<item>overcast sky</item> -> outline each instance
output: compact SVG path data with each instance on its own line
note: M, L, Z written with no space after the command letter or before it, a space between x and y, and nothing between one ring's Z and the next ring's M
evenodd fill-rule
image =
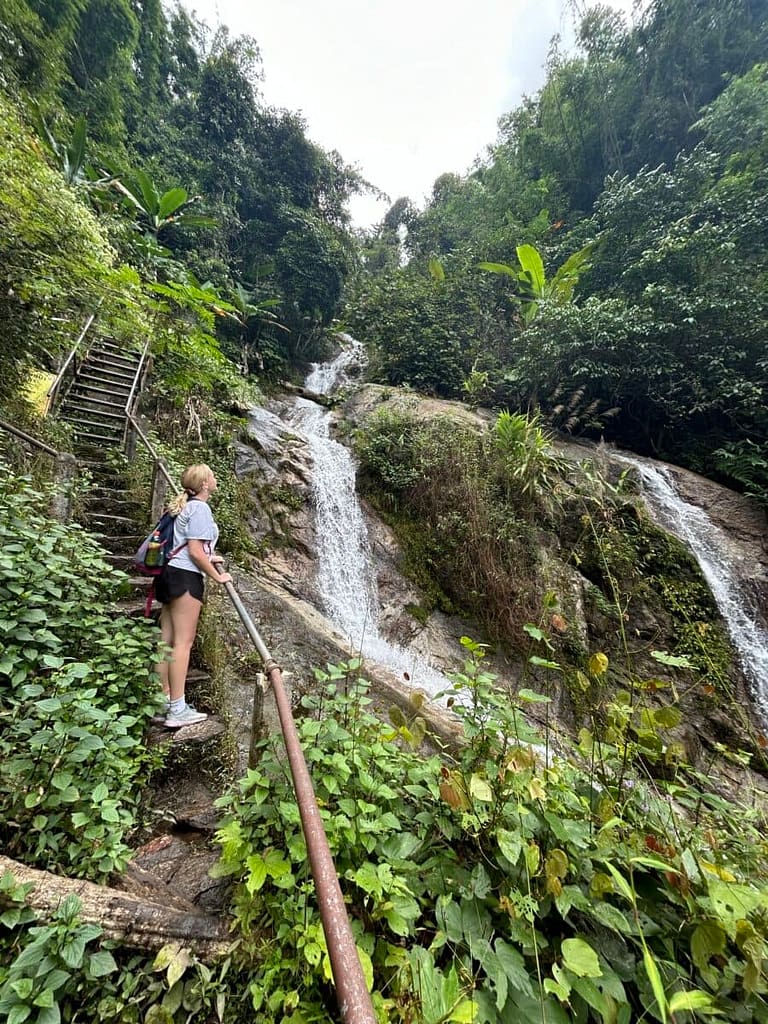
M561 0L343 0L188 0L188 5L213 28L222 22L236 34L250 33L260 45L265 79L261 90L265 103L303 113L310 138L326 149L334 149L393 200L405 194L422 207L436 177L447 171L463 174L495 138L497 117L515 107L523 95L540 88L550 38L558 32L565 40L573 38L572 4ZM367 197L354 197L350 207L356 225L367 226L381 220L389 205ZM630 17L633 0L602 0Z

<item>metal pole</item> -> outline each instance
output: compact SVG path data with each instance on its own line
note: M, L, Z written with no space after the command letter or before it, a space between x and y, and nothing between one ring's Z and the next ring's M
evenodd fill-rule
M225 583L225 588L245 628L259 653L273 687L307 847L341 1015L344 1024L376 1024L376 1020L349 922L336 871L288 700L283 685L280 668L272 658L248 613L231 583Z

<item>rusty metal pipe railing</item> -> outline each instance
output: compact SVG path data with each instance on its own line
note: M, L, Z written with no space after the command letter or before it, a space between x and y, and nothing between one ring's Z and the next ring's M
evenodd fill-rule
M366 984L347 914L337 875L289 703L282 680L280 668L271 656L233 585L226 582L225 588L241 620L264 664L265 671L273 687L307 847L341 1015L344 1024L376 1024L376 1018Z
M67 356L65 361L47 392L46 397L46 412L51 413L58 395L65 374L70 364L75 358L80 345L89 329L93 323L97 314L99 308L103 302L103 298L98 301L95 311L90 314L73 347Z
M59 456L59 452L47 444L35 438L24 431L3 420L0 420L0 429L8 432L18 437L27 443L36 447L54 458Z

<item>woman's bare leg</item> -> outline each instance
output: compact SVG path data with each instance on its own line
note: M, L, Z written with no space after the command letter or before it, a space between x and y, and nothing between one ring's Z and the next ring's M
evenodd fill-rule
M161 641L171 649L174 641L172 619L169 610L168 605L162 605L159 621L161 634ZM168 698L170 694L169 677L169 661L165 658L156 664L156 670L159 676L164 695Z
M172 659L168 666L168 674L170 697L172 701L185 697L185 685L191 650L195 637L202 604L187 591L164 606L164 612L167 608L170 617L172 633Z

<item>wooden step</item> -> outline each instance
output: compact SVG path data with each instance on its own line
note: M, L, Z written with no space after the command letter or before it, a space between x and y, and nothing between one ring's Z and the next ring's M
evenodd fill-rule
M92 386L79 383L74 385L72 390L67 397L67 400L72 397L77 399L82 398L94 403L110 406L118 406L124 410L125 402L122 400L125 396L122 389L118 392L93 385ZM90 397L93 395L106 396L103 398Z
M82 367L86 371L100 376L103 375L113 376L122 379L133 381L136 375L136 367L132 367L128 365L114 363L110 361L90 360Z
M70 423L78 432L83 431L91 431L99 432L108 431L117 435L122 433L122 424L90 419L83 417L68 415L62 415L58 418L64 422Z
M80 403L90 401L83 395L77 395L78 401L73 401L69 398L61 404L61 415L68 415L72 413L86 413L91 416L97 416L107 420L125 420L125 406L120 406L115 402L96 401L86 406Z
M76 434L74 447L78 453L86 451L91 451L95 448L100 448L102 451L106 449L113 449L117 450L120 438L113 435L106 435L83 431L76 431Z
M86 368L77 378L78 385L84 381L92 381L103 388L106 383L113 386L115 392L122 392L126 394L130 392L133 381L133 377L118 377L114 380L105 375L101 374L97 375Z
M86 361L88 363L96 361L109 364L112 363L126 366L127 367L136 368L139 364L139 356L133 357L117 350L101 348L102 347L91 350Z
M124 358L135 358L137 362L140 357L140 352L136 349L118 345L117 343L104 340L100 340L89 350L92 352L108 352Z

